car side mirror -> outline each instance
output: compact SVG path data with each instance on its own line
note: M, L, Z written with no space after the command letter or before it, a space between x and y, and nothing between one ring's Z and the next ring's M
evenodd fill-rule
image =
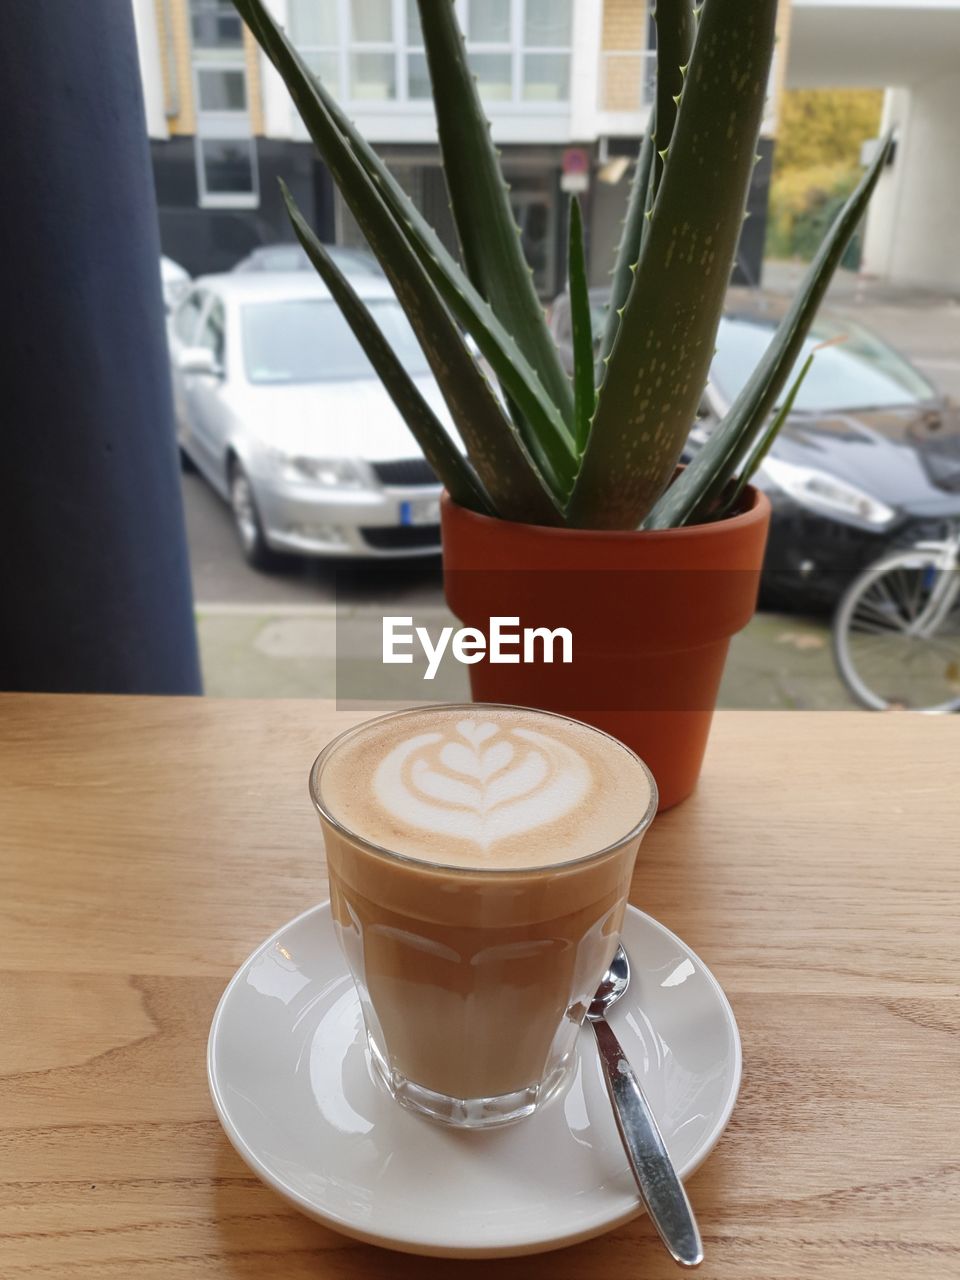
M211 350L205 347L187 347L178 355L178 367L183 374L205 375L220 378L224 375L222 367Z

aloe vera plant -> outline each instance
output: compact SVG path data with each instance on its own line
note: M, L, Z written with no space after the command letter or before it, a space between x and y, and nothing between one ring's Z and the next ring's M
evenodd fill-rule
M451 0L417 0L434 97L445 176L464 265L449 252L373 150L300 56L261 0L234 0L235 6L284 80L322 158L392 284L424 351L467 453L466 458L405 375L370 315L285 190L294 230L427 457L458 504L518 522L587 528L666 528L723 517L772 442L800 379L777 410L821 298L876 185L889 145L886 141L825 239L766 354L721 423L678 479L676 469L707 380L754 164L774 42L777 0L657 0L658 84L650 129L641 146L613 271L610 307L601 334L591 332L579 207L571 204L569 266L574 345L574 380L564 371L535 291Z

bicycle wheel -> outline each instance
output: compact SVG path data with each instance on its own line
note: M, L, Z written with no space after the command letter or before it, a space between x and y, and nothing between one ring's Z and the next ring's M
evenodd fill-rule
M958 583L956 570L941 570L933 559L916 552L904 552L873 565L856 578L841 598L833 624L833 649L839 673L853 696L865 707L877 710L901 709L937 714L960 711L960 611L957 607Z

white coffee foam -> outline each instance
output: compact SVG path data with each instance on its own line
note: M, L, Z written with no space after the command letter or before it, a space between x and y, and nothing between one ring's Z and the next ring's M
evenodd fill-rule
M489 721L465 718L439 732L418 733L400 742L379 765L373 777L373 791L382 808L400 822L437 835L453 836L487 849L497 842L526 834L562 818L579 804L589 790L591 778L587 761L568 744L542 732L518 726L501 726Z
M576 722L538 712L479 705L475 708L426 708L365 725L334 752L323 771L320 791L329 809L349 830L395 851L431 861L461 865L545 865L587 855L621 838L641 820L650 800L648 776L629 751L604 734Z

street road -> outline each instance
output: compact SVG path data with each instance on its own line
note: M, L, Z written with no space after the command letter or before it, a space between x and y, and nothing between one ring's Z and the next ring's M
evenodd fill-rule
M283 606L303 608L346 601L353 604L405 601L415 605L442 604L440 556L405 560L336 561L291 557L289 567L281 572L261 573L249 567L243 559L228 507L197 473L181 476L195 600L199 609L211 604L256 609L261 606Z

